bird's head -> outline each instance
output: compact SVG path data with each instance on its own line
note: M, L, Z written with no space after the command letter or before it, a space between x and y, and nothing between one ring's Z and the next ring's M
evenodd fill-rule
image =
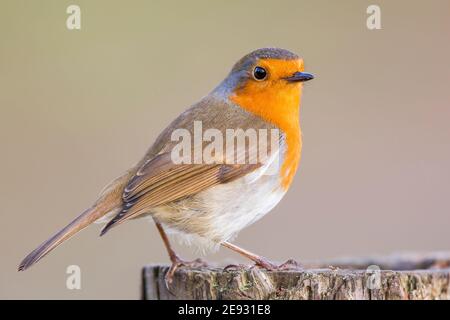
M227 77L219 86L215 91L224 94L234 103L247 110L263 117L263 118L276 124L280 124L289 118L297 118L300 102L302 86L303 82L308 81L314 78L311 74L304 72L304 64L302 59L297 55L285 49L273 48L264 48L253 51L242 58L236 63Z

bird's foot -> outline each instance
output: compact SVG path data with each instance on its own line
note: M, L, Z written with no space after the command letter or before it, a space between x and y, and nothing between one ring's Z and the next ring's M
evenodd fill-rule
M168 288L171 283L172 283L175 272L181 267L196 268L206 267L208 265L207 262L199 258L192 261L186 261L182 259L176 255L174 255L171 259L172 263L171 267L170 267L165 276L166 287Z
M279 265L273 263L262 257L261 257L255 262L254 267L259 267L265 269L269 271L277 271L298 270L302 270L303 268L301 264L293 259L290 259L283 263Z
M302 265L298 262L292 259L288 260L282 264L278 265L266 259L266 258L261 257L249 268L256 268L256 267L268 270L269 271L276 271L299 270L303 270ZM248 266L243 264L230 264L223 268L223 271L234 271L243 270L248 268Z
M226 266L223 269L223 271L235 271L245 269L247 268L247 265L241 264L230 264Z

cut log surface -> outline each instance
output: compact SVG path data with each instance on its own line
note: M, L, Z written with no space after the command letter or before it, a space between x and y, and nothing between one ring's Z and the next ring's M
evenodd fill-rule
M310 300L333 299L341 300L420 299L450 299L450 253L433 253L431 254L404 254L373 258L343 259L320 263L304 263L302 268L294 268L282 271L269 271L254 267L241 267L227 270L215 267L207 267L196 269L182 267L176 271L173 281L168 289L163 278L169 266L150 265L143 268L143 299L158 300L191 299L195 300L216 299L255 299Z

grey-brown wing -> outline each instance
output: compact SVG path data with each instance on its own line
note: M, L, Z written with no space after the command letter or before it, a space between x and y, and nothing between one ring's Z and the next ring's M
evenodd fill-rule
M193 137L195 122L202 124L202 130L215 129L223 133L228 129L239 129L243 130L252 129L257 131L261 129L273 129L274 127L256 116L236 106L207 97L183 113L176 119L162 132L139 165L135 174L129 181L123 193L123 210L106 225L102 231L102 235L113 226L117 225L124 221L150 212L154 207L192 195L219 184L225 183L243 176L261 166L261 163L247 162L243 164L228 164L221 155L214 164L175 164L171 157L172 150L178 141L172 141L172 133L177 129L187 130ZM247 159L254 158L258 151L256 146L235 147L233 156L236 160L243 157Z
M165 153L157 156L143 165L129 182L124 191L123 196L123 210L112 219L105 227L102 231L103 234L113 227L127 220L149 212L152 208L192 195L219 184L226 183L243 176L259 167L261 164L242 164L238 165L216 164L174 164L169 153Z

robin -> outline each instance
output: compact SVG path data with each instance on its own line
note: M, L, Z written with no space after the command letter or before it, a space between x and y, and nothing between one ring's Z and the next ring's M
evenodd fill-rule
M252 260L257 266L271 270L279 267L268 260L239 247L230 242L240 230L254 222L270 211L283 197L291 184L300 160L302 143L299 119L299 111L303 82L313 79L313 75L304 72L303 60L297 55L285 49L273 48L262 48L249 53L236 63L227 77L208 95L182 113L161 133L140 162L108 185L101 193L94 204L69 224L35 249L20 263L19 271L29 268L60 244L94 222L109 220L101 232L101 236L112 228L130 219L148 217L153 219L165 245L172 264L166 275L166 281L170 283L176 269L181 266L195 266L199 261L188 262L181 259L172 248L167 234L173 233L182 240L206 250L213 249L223 246L235 251ZM244 161L234 162L221 161L226 157L220 152L212 152L213 162L201 162L196 158L191 161L175 161L174 151L180 149L180 140L174 139L174 133L193 134L195 123L201 123L203 130L211 129L216 134L224 134L230 130L270 130L279 132L274 148L271 144L266 157L259 157L257 162ZM227 148L227 159L248 159L251 154L259 153L260 149L249 146L249 141L245 139L244 147ZM189 155L197 146L182 152ZM201 148L206 144L202 140Z

